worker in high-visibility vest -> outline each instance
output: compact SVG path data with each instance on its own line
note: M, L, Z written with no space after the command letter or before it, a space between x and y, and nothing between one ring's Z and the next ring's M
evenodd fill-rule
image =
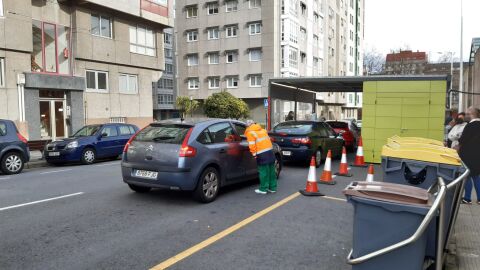
M275 156L273 152L273 146L266 130L259 125L254 123L251 119L246 122L248 126L245 132L245 135L247 139L250 151L256 160L259 173L260 183L260 187L254 191L259 194L275 193L277 188L277 182L275 168Z

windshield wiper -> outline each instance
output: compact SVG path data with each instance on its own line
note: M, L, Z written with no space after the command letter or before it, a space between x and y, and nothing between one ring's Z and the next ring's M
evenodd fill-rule
M152 138L153 141L160 141L164 140L175 139L175 137L171 136L160 136Z

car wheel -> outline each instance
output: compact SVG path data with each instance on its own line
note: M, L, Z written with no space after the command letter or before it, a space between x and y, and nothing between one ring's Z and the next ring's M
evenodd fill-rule
M213 201L217 197L219 189L220 181L220 176L217 170L212 167L207 167L202 173L199 179L197 187L194 193L195 198L199 201L204 203L208 203Z
M89 164L93 164L96 160L96 153L94 149L90 148L87 148L83 150L81 159L82 163L87 165Z
M316 168L319 168L322 162L322 153L321 149L317 149L317 152L316 150L314 155L315 157L315 164Z
M130 188L132 190L139 193L146 193L150 191L151 189L151 187L137 186L139 185L128 184L128 185Z
M22 158L20 154L15 152L10 152L12 153L8 153L2 158L1 163L1 169L3 173L8 174L16 174L20 173L23 169L24 167L24 163Z
M276 154L274 164L276 176L277 178L278 179L281 172L282 167L281 162L281 157L277 155Z

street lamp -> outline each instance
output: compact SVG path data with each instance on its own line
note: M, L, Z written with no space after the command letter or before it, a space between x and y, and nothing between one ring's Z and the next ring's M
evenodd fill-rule
M461 0L461 13L460 20L461 18L460 35L460 66L459 85L459 93L458 98L459 96L459 102L458 109L459 111L463 111L463 102L464 104L463 95L463 0Z

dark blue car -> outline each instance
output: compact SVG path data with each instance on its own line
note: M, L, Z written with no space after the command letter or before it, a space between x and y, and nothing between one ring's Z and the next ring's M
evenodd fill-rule
M80 162L84 164L93 164L97 159L108 158L116 158L121 154L125 145L132 135L138 131L138 126L127 124L112 124L89 125L85 126L79 130L71 137L51 142L45 146L44 157L48 163L55 164L73 162Z
M8 174L16 174L20 173L23 169L25 163L29 161L30 156L27 141L18 131L13 121L8 120L0 119L0 169L3 173Z

